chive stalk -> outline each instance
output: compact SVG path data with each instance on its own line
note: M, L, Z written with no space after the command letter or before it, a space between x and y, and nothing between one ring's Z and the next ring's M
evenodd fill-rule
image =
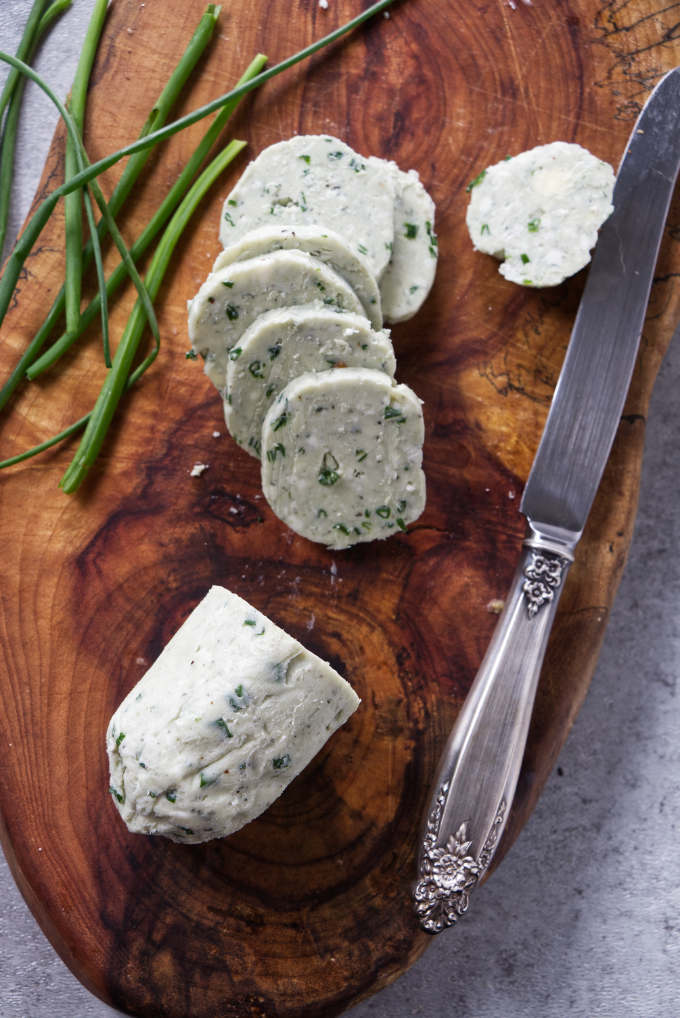
M66 493L74 492L85 477L97 456L126 385L133 360L144 332L145 320L141 300L138 298L117 349L113 363L94 407L76 455L59 484ZM146 289L152 297L157 296L171 256L179 238L199 202L207 190L245 145L243 141L232 141L207 167L190 190L169 223L154 253L145 280ZM147 367L158 353L157 344L144 363Z
M65 197L64 213L65 219L65 297L67 330L76 329L80 316L83 267L82 255L83 237L83 209L81 192L75 191ZM67 105L79 136L83 136L87 92L92 68L108 7L108 0L96 0L88 26L76 70L70 97ZM64 178L68 179L80 168L78 157L78 141L69 134L66 140L64 163ZM102 306L102 321L105 355L108 360L108 329L104 323L107 317Z
M7 90L7 82L5 87L8 92L8 107L2 137L0 156L0 253L3 249L9 220L14 162L19 119L26 78L13 68L9 71L14 77L13 87ZM71 5L72 0L55 0L42 16L26 53L26 62L30 63L40 42L58 16ZM5 92L0 101L0 111L4 108L3 103ZM20 45L17 56L21 49Z
M233 100L220 111L196 148L161 205L130 249L131 256L136 262L142 257L177 206L207 155L215 143L240 100ZM79 327L76 333L64 333L39 357L25 371L28 380L33 380L54 364L73 345L99 313L100 297L96 296L82 313ZM111 297L127 276L123 265L118 265L106 283L107 296ZM251 79L258 74L267 61L263 54L258 54L251 62L239 81L239 85ZM0 408L4 405L0 391ZM21 360L26 363L26 356Z
M209 4L191 40L146 120L139 137L143 138L165 121L213 34L220 9L213 4ZM0 410L4 407L23 378L28 368L38 356L49 336L56 327L64 311L65 292L62 286L46 318L0 391ZM109 211L114 216L118 213L151 154L151 150L144 150L128 160L108 202ZM156 229L162 228L190 181L185 181L181 189L174 191L175 198L172 206ZM89 260L93 253L93 242L90 238L82 254L85 261ZM114 274L118 273L115 289L126 276L125 269L119 269ZM87 325L100 313L101 304L98 297L95 315L88 315ZM102 220L98 226L98 236L103 238L106 224ZM66 350L78 335L78 330L71 340L65 343ZM132 257L136 259L142 255L140 251ZM191 174L192 180L198 167ZM107 287L107 297L111 293Z
M188 114L99 160L57 188L43 200L27 224L8 259L0 283L0 324L4 318L25 260L33 247L60 197L77 189L112 166L121 159L155 145L178 131L190 126L219 109L232 100L240 98L272 78L312 55L393 4L396 0L379 0L364 11L335 30L243 84L235 88ZM7 59L8 55L0 52L0 59Z
M34 0L16 54L18 59L28 62L31 58L40 29L40 23L49 0ZM20 80L20 72L11 68L0 96L0 121L10 103L13 94Z

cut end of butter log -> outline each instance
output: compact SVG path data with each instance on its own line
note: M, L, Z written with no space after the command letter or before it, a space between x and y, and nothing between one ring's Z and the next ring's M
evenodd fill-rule
M117 710L109 723L106 739L110 768L110 793L124 821L131 832L162 835L176 842L199 843L231 834L265 811L356 709L360 701L348 683L328 665L241 598L222 587L213 586Z

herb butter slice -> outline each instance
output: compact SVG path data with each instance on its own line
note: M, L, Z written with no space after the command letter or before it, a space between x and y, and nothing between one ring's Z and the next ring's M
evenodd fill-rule
M339 550L361 542L385 538L402 531L422 513L425 503L425 477L421 467L424 430L421 402L408 386L395 384L385 373L367 368L350 367L346 369L305 374L290 382L271 405L264 420L262 430L262 486L266 498L274 513L299 535Z
M438 259L438 240L434 230L435 205L415 170L403 171L394 162L370 157L369 164L379 166L392 175L395 185L394 230L390 260L380 280L380 290L384 317L387 322L396 323L412 318L423 304L433 285Z
M525 286L540 287L557 285L584 267L588 262L600 227L613 210L612 197L615 177L612 168L579 145L563 142L540 146L498 163L483 171L469 184L470 200L466 218L468 229L475 248L503 260L499 270L508 280Z
M233 263L273 251L293 248L305 251L329 265L350 285L361 302L365 314L375 329L381 329L383 320L382 316L380 292L374 275L364 255L352 249L349 242L332 230L317 225L273 226L268 225L252 231L222 251L214 263L213 271L217 271Z
M362 305L352 289L329 265L300 250L280 250L230 265L211 274L190 303L188 329L193 350L205 358L205 372L219 390L224 390L228 361L237 359L242 351L238 340L259 315L274 308L309 304L334 310L362 313Z
M224 203L219 232L220 242L226 248L255 228L264 225L281 225L320 224L344 237L366 258L375 276L379 278L388 263L393 232L393 208L395 193L393 176L355 152L345 143L334 137L310 135L294 137L265 148L249 165Z
M213 586L111 718L106 738L110 769L110 793L124 821L132 832L161 835L178 842L197 843L231 834L267 809L356 709L360 701L348 683L328 665L241 598L221 587Z
M260 454L262 423L269 406L290 381L302 374L314 371L342 370L349 366L367 367L382 371L392 377L397 366L389 332L372 330L364 316L346 313L336 313L325 308L298 307L279 309L260 315L239 340L240 356L228 362L224 410L227 427L235 441L258 459Z

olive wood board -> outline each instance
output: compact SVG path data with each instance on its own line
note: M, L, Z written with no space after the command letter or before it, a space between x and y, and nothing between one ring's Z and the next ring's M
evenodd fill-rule
M465 230L466 185L486 164L556 139L579 142L616 167L640 106L662 74L680 61L672 11L651 1L557 0L552 4L472 0L404 0L350 37L273 81L241 105L228 134L248 141L248 149L205 200L176 254L158 302L163 345L157 362L130 395L85 486L69 498L57 486L76 445L69 443L0 475L1 605L0 809L3 844L16 880L43 929L79 980L126 1014L159 1018L329 1018L398 977L427 947L411 905L419 830L439 755L497 621L489 605L508 591L525 528L517 507L560 368L585 274L544 292L515 286L501 278L494 260L473 251ZM355 148L415 168L436 200L441 255L434 290L418 317L393 329L399 376L424 400L428 502L423 516L403 534L344 552L330 552L293 534L274 517L261 496L258 464L225 435L220 402L198 364L187 359L186 307L217 255L221 202L248 160L269 144L300 133L336 134ZM238 592L346 675L363 705L269 811L230 838L192 847L128 833L109 798L104 734L110 715L213 582ZM569 577L545 664L516 801L499 854L507 850L530 813L587 690L631 538L649 393L678 316L680 215L675 203L665 236L636 373L606 475ZM94 160L134 138L204 8L182 0L116 0L96 60L86 125L88 154ZM226 6L206 60L184 93L185 112L230 88L257 50L275 63L359 12L359 0L288 4L235 1ZM33 445L89 409L103 377L100 337L96 329L54 375L24 388L0 421L2 457ZM0 367L5 376L39 324L63 277L61 210L56 211L28 261L2 332ZM119 221L128 241L139 231L204 131L200 123L162 146ZM43 195L61 178L64 136L58 128L40 186ZM112 336L119 336L135 294L128 292L111 309ZM120 167L101 177L109 194ZM210 464L201 477L190 476L196 462Z

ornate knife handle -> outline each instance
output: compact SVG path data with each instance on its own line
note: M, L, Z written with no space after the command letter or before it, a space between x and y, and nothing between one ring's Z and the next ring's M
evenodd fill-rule
M424 827L419 860L419 878L414 893L416 910L424 930L434 934L453 924L468 908L470 892L482 878L490 863L502 833L517 784L540 671L565 576L573 558L573 548L533 533L524 543L523 552L508 599L472 687L446 745Z

